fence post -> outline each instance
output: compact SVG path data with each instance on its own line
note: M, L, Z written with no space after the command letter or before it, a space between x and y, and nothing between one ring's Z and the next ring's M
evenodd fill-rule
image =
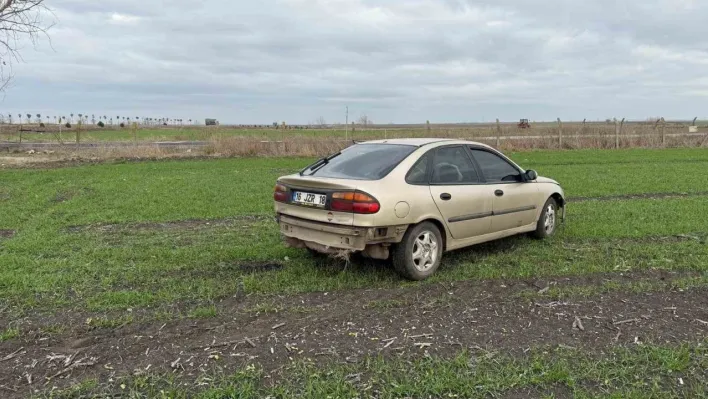
M137 122L133 122L131 128L132 132L133 132L135 146L136 145L138 144L137 133Z
M662 116L661 118L661 125L662 123L661 132L662 142L662 146L666 146L665 127L665 120Z
M496 148L498 149L500 146L500 137L501 131L500 122L498 118L497 117L496 122L497 135L496 140Z
M614 118L615 134L615 147L616 149L619 148L619 126L616 118Z
M23 129L21 124L20 123L19 132L19 143L21 146L22 142L22 137Z
M557 118L558 127L559 133L559 149L562 149L563 135L563 127L560 118Z

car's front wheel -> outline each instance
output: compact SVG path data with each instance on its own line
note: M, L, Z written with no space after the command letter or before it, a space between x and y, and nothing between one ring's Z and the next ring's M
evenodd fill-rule
M558 219L558 204L554 198L549 198L545 204L538 221L536 230L533 232L533 236L540 239L546 238L552 236L556 231Z
M441 261L443 250L443 242L440 230L433 224L429 222L424 222L409 229L404 236L402 241L393 248L392 261L395 268L400 274L406 278L413 280L423 280L435 273L439 266Z

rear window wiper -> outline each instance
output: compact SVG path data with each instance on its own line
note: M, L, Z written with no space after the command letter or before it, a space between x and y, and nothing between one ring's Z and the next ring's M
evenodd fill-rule
M309 170L311 171L309 175L313 174L318 170L325 165L329 163L330 160L341 154L341 151L321 159L309 166L300 171L300 176L304 175L305 171Z

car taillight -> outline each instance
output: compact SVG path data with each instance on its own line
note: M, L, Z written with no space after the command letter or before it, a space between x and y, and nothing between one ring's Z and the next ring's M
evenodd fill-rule
M274 188L274 193L273 197L275 201L280 202L287 202L287 188L281 184L277 183Z
M343 212L351 212L359 214L372 214L377 213L380 209L380 205L378 201L370 195L360 192L336 192L332 194L331 210Z

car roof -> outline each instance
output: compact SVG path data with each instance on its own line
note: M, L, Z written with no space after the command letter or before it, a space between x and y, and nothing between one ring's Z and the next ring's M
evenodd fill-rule
M408 145L420 147L435 143L456 144L468 144L488 147L488 145L476 142L464 140L443 138L402 138L398 139L391 139L377 140L361 142L360 144L385 144Z

